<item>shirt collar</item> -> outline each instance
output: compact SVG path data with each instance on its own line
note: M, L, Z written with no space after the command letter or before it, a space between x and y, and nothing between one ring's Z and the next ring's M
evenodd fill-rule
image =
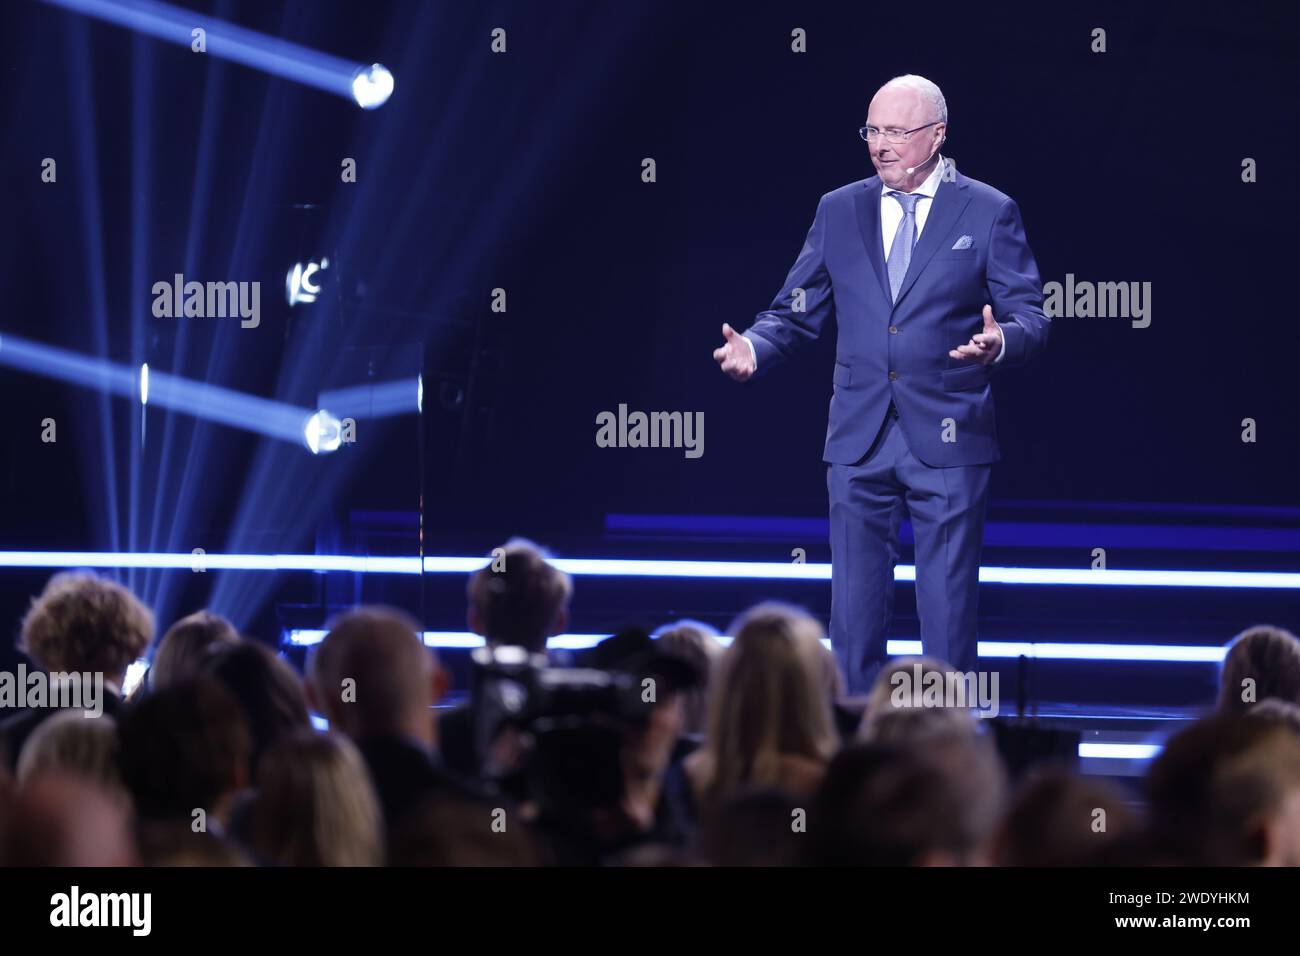
M946 165L946 160L940 155L935 167L923 182L908 194L915 194L933 199L942 179ZM882 192L882 196L897 191L887 188Z

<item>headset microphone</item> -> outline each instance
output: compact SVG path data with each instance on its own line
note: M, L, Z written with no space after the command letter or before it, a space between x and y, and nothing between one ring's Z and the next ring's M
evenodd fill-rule
M941 140L940 144L934 148L924 161L916 166L911 166L906 168L906 174L910 176L915 172L915 170L927 164L934 156L942 146L946 139L944 136L944 140Z

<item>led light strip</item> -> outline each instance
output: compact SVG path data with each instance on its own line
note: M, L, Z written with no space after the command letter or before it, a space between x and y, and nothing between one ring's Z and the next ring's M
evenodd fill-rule
M1032 642L979 641L978 654L980 658L999 659L1025 657L1043 660L1073 660L1216 663L1223 661L1227 647L1218 645L1167 645L1104 643ZM889 640L887 644L887 654L894 655L922 655L922 643L916 640Z
M190 570L300 571L399 574L417 575L421 572L419 557L398 557L286 554L255 554L135 552L72 552L0 551L0 567L87 568L125 569L136 568Z
M1081 742L1078 746L1078 754L1079 758L1138 760L1150 760L1161 752L1162 746L1155 744L1123 743Z
M0 567L51 567L140 568L269 571L298 571L409 574L466 574L487 566L490 558L455 556L405 557L352 556L348 555L101 552L4 551L0 553ZM1205 571L1178 570L981 567L980 582L988 584L1079 586L1240 588L1255 589L1300 590L1300 572ZM555 559L550 560L555 567L576 576L650 577L723 579L830 580L830 563L804 564L777 562L635 559ZM895 581L915 582L915 566L898 564L895 569Z

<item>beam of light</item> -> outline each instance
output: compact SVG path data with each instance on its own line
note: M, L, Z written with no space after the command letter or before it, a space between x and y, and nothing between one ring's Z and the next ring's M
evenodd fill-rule
M337 245L327 250L332 264L370 260L375 244L423 233L425 222L416 199L437 188L425 179L408 201L392 204L391 180L417 152L416 165L431 174L446 173L454 159L446 148L446 138L468 122L474 99L459 83L413 138L410 124L383 122L367 126L368 153L375 165L358 180L354 202L331 204L321 236L339 236ZM364 466L366 455L338 455L327 469L313 468L305 456L287 468L278 443L262 443L246 476L226 549L233 551L264 550L259 532L271 522L280 527L303 529L315 527L328 506ZM322 383L347 382L353 359L346 346L360 344L358 331L348 326L341 341L332 341L329 349L301 349L281 362L281 395L313 395ZM438 34L446 22L445 4L411 4L407 16L393 19L380 49L393 58L392 72L405 75L428 66L428 49L420 38ZM248 623L269 598L275 580L265 575L221 574L212 591L211 603L238 623ZM437 244L443 257L470 269L495 247L496 229L477 222L463 241L444 236ZM379 256L374 287L399 287L407 278L392 276L393 256ZM530 174L498 205L502 215L537 186L536 177ZM327 292L310 309L337 318L338 299ZM534 171L538 145L529 139L517 159ZM281 138L280 111L270 111L264 136ZM258 170L275 169L284 148L270 151ZM185 495L201 483L198 477L181 485ZM170 550L184 549L189 542L174 538ZM278 180L271 177L262 188L274 192ZM548 141L558 158L565 146ZM599 92L577 84L594 101ZM304 496L300 489L310 480L313 494ZM610 68L617 68L617 56L607 54ZM283 550L295 550L301 546L285 544ZM250 242L236 245L243 250L255 244ZM412 458L412 474L419 464Z
M88 315L84 317L80 327L89 326L91 346L97 357L108 359L110 338L106 260L104 203L98 175L76 176L77 189L81 202L81 230L84 262L79 271L84 277ZM93 397L99 413L98 447L91 441L78 449L83 462L83 479L89 501L103 496L102 507L90 509L97 515L97 524L106 517L108 540L115 551L124 548L121 532L118 457L118 437L114 433L112 402L107 392L101 391ZM75 21L67 32L65 69L71 74L72 112L67 118L69 128L74 131L79 167L85 170L97 169L100 151L92 54L89 22ZM138 542L127 540L124 547L134 548Z
M156 406L300 445L304 440L304 427L317 411L155 371L144 372L103 359L93 358L55 347L31 342L11 336L4 336L0 343L0 365L13 368L134 400L149 401Z
M101 359L42 344L30 342L11 335L5 335L0 340L0 365L116 395L134 398L137 388L136 374L133 369Z
M130 83L132 104L131 108L130 309L130 362L140 366L140 409L138 417L138 440L129 444L128 479L129 510L126 547L135 550L150 546L142 538L140 528L142 512L156 492L156 485L143 479L144 457L148 433L148 381L146 319L147 264L150 258L151 211L154 207L154 136L157 111L155 107L154 66L155 44L141 34L131 36ZM126 583L134 593L141 594L145 583L142 573L129 572Z
M315 412L311 409L298 407L207 383L193 381L165 373L153 372L150 377L150 397L154 405L239 429L294 443L302 443L305 423Z
M221 275L251 274L265 253L267 222L266 197L273 192L282 166L287 133L279 107L290 92L273 83L259 110L246 103L237 107L250 109L250 130L255 127L242 198L237 201L238 212L232 220L230 208L209 212L211 187L193 207L200 220L192 221L186 248L188 274L195 274L203 262L202 252L211 229L202 227L207 218L234 225L233 238L224 245L228 254ZM181 446L170 456L165 449L160 462L159 488L171 493L157 496L161 515L188 516L198 502L212 494L213 476L223 469L211 460L223 444L206 421L187 420L175 430ZM201 136L218 156L222 155L222 94L236 66L216 59L205 73L205 113ZM190 376L200 381L223 381L240 358L242 336L218 335L204 347L207 370ZM294 474L286 469L287 446L279 441L258 442L257 455L268 454L276 461L276 476L301 496L301 488L318 475L306 454L293 459L301 468ZM189 521L159 519L153 528L162 530L157 543L151 541L150 550L178 551L191 549L195 531ZM158 585L156 606L163 617L170 617L182 586L176 574L153 572ZM190 324L182 322L175 337L173 370L192 368L188 347ZM224 176L224 168L214 172L204 156L196 169L196 190L201 183ZM252 496L266 494L268 488L251 485L245 477L238 500L241 510ZM305 528L307 523L291 519L279 523L280 510L272 506L268 520L282 527ZM293 357L304 335L289 338L282 366L299 361ZM302 387L284 388L282 377L272 397L306 394ZM225 544L228 551L262 550L260 546ZM182 416L170 413L164 416L169 428L181 424ZM235 0L219 0L216 12L226 12L235 5ZM220 594L224 576L219 574L212 592ZM230 537L237 538L241 527L236 521ZM248 575L237 575L233 580L247 581ZM252 576L270 583L270 577Z
M327 408L340 417L350 417L354 419L377 418L418 413L422 402L422 386L419 376L393 381L352 386L320 392L318 398L318 407Z
M285 40L267 35L194 11L151 0L44 0L48 4L110 23L190 49L195 39L193 31L200 28L205 32L206 52L211 55L345 97L365 109L376 109L387 101L394 89L394 77L383 65L351 61Z
M195 160L182 272L188 276L198 273L200 241L207 235L212 184L222 151L218 148L219 116L223 115L223 92L229 71L223 62L204 72L200 127L194 152ZM189 508L187 496L195 494L199 480L185 484L192 455L185 453L186 473L179 480L174 473L174 463L183 456L172 451L181 416L166 414L163 422L161 448L154 476L152 512L148 524L148 550L155 551L178 546L168 542L164 535L177 536L190 531L182 521L163 521L163 514L185 514ZM170 617L170 596L161 587L171 584L171 576L155 572L146 572L143 598L162 616ZM171 353L170 368L184 368L191 325L181 322L177 327ZM181 447L181 452L192 452L196 444L204 444L192 436L188 448Z

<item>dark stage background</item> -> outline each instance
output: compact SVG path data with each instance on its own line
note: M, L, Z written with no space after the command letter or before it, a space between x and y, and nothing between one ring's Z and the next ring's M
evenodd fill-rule
M1140 330L1123 318L1057 318L1044 357L994 379L1004 460L994 469L993 500L1297 506L1299 429L1291 277L1300 209L1297 12L1293 5L1243 3L1203 9L1182 2L906 6L851 4L292 2L190 3L193 8L354 60L385 62L397 77L393 99L372 114L334 97L31 2L2 7L0 332L306 404L326 384L396 376L402 356L421 355L426 382L425 416L388 420L333 457L151 410L149 441L138 454L138 406L7 369L0 371L0 523L6 548L299 551L363 548L413 554L412 523L361 542L358 516L414 514L424 488L425 552L482 553L514 532L600 555L607 513L824 517L822 454L834 330L801 360L744 387L723 378L711 357L724 321L743 329L770 303L802 243L820 194L873 172L858 133L873 91L896 73L922 73L943 87L951 114L945 156L1018 201L1044 281L1151 282L1151 326ZM265 316L259 330L204 326L185 334L148 314L150 284L180 271L195 279L262 279ZM632 409L705 412L705 453L597 448L596 415L623 402ZM328 296L291 315L281 293L286 265L310 253L337 257ZM183 610L197 584L136 576L163 614ZM249 616L270 599L269 584L224 591ZM40 161L59 158L58 185L40 183ZM358 183L340 183L341 158L357 159ZM59 420L59 442L40 442L41 419ZM507 29L507 53L489 52L492 28ZM793 28L806 29L808 53L790 52ZM1241 442L1241 420L1257 420L1258 442ZM643 158L655 158L658 182L641 182ZM1258 161L1258 182L1242 183L1244 158ZM507 312L492 312L492 289L506 289ZM1107 52L1090 52L1096 27L1106 29Z

